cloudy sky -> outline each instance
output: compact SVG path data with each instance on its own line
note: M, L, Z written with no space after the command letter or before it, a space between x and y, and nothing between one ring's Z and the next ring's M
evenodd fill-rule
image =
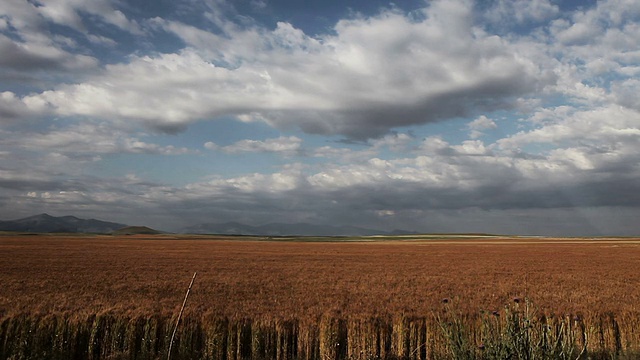
M290 0L4 0L0 2L0 219L14 219L39 213L101 219L171 230L198 223L236 221L256 225L274 222L352 225L387 230L398 228L426 232L481 232L562 235L640 234L640 2L633 0L497 0L475 1Z

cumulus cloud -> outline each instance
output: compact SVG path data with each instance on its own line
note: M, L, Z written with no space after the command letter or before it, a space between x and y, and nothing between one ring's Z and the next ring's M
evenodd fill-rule
M365 142L356 143L364 148L360 149L353 149L349 147L323 146L315 148L308 152L313 157L330 159L334 162L351 163L355 163L365 161L380 155L381 152L387 150L398 153L409 151L413 148L414 137L408 134L402 133L391 133L380 138L370 139Z
M415 156L388 160L372 157L365 161L347 164L325 164L317 171L288 170L267 175L258 174L192 185L184 191L211 195L235 197L234 192L252 193L251 198L242 197L243 201L255 202L257 207L266 198L295 204L316 204L318 208L303 207L306 212L353 211L393 211L399 213L410 211L425 212L436 209L446 210L475 208L488 209L515 209L623 206L639 203L640 199L634 195L623 196L638 187L634 179L639 170L634 164L638 161L637 149L638 141L637 130L622 131L625 125L619 123L620 130L609 129L610 136L599 141L592 137L590 145L576 143L544 153L515 155L510 151L498 150L494 144L487 145L478 140L471 140L455 145L438 138L425 139L421 152ZM616 188L607 188L607 183L616 182ZM188 196L178 192L179 198ZM194 194L189 198L200 198Z
M623 81L617 82L612 85L612 95L616 103L637 111L640 111L640 99L638 95L640 91L640 80L636 79L628 79Z
M81 54L72 54L51 43L48 39L40 39L29 42L20 42L12 40L4 35L0 34L0 68L4 68L7 72L4 76L0 75L1 78L9 79L10 72L22 72L46 70L68 71L73 70L85 70L95 68L98 62L94 57Z
M313 157L330 159L333 161L338 161L344 163L353 163L367 160L375 156L379 152L371 146L363 150L354 150L346 147L324 146L314 149L311 153Z
M265 213L289 219L331 219L342 222L352 219L356 221L372 220L385 213L389 221L397 216L407 219L407 214L423 214L416 219L429 222L428 214L449 213L448 222L455 218L467 222L462 214L475 213L478 218L489 218L491 214L526 213L532 216L542 216L531 209L603 208L631 206L640 202L636 178L639 170L634 165L639 159L630 145L598 154L595 147L570 147L553 150L546 154L514 156L511 152L497 151L477 140L454 145L442 140L431 139L433 151L411 157L386 160L374 157L357 163L343 164L325 164L313 172L296 167L269 174L253 174L192 184L184 188L173 190L169 202L172 208L205 208L223 218L239 216L253 224L269 217ZM448 230L457 229L452 222ZM612 183L617 184L613 189L607 186ZM524 220L520 219L516 223L522 225ZM585 219L572 219L578 223ZM159 198L155 201L167 203Z
M563 55L559 59L565 66L560 70L561 78L559 82L567 93L578 95L581 91L586 93L585 100L594 101L596 91L606 91L611 80L629 77L637 73L637 52L632 49L637 49L640 44L639 32L640 8L636 2L621 0L598 1L594 6L572 13L570 17L558 19L552 22L549 27L549 32L552 37L549 41L556 51Z
M559 7L548 0L499 0L494 2L490 8L484 13L487 18L494 23L499 24L509 23L513 21L519 24L534 22L541 22L556 17L559 13Z
M0 124L6 125L14 122L19 119L27 116L31 111L26 103L12 92L8 91L0 92Z
M375 139L370 139L368 142L374 150L379 149L385 147L393 151L400 151L407 150L408 145L415 139L408 134L402 133L392 133L386 135L383 137Z
M562 27L567 27L557 32L556 36L561 43L567 45L583 45L588 43L597 35L599 35L602 30L598 26L594 26L586 23L580 23L580 22L571 24L567 21L562 23L556 23Z
M588 114L577 111L570 112L573 121L547 120L540 128L550 127L546 133L524 132L510 140L514 145L523 146L534 141L555 141L566 145L536 154L518 152L508 148L502 142L487 144L479 140L468 140L454 145L439 137L426 138L416 154L390 159L381 159L373 152L354 163L323 163L314 167L292 164L272 173L255 173L230 177L221 177L177 187L146 183L134 176L113 180L79 178L78 182L46 180L46 176L27 180L17 172L0 172L0 186L11 191L36 192L36 201L49 208L78 208L98 210L102 206L120 209L125 213L142 211L164 220L162 209L171 209L172 219L168 223L208 221L213 218L221 221L233 219L255 224L279 218L291 221L313 221L396 227L408 226L425 231L478 231L489 224L495 225L492 229L508 229L512 232L541 231L531 223L552 214L572 222L572 226L549 225L548 232L561 231L565 234L586 231L593 233L612 231L597 217L611 211L620 213L622 208L639 204L640 189L636 181L640 173L637 149L640 144L637 122L624 120L631 113L624 109L616 115L615 109L603 110L598 114ZM557 124L578 128L584 126L581 133L573 137L566 132L553 138ZM597 128L589 123L602 118L601 135L583 136ZM266 140L258 143L244 143L243 148L254 150L268 145ZM332 147L322 147L317 152L329 153ZM335 151L344 153L346 149L337 147ZM30 186L18 187L19 182Z
M219 116L229 112L240 112L248 108L247 99L253 99L258 105L263 92L269 92L263 74L250 71L240 71L236 73L224 68L218 67L204 60L192 51L185 51L180 54L164 54L157 58L145 57L135 58L130 64L107 65L106 74L81 84L60 86L58 89L27 97L42 99L58 114L68 116L82 115L122 122L137 120L152 127L161 129L168 132L178 131L197 119Z
M78 31L83 32L87 32L85 21L82 17L81 13L87 13L95 16L105 23L116 27L120 29L136 35L143 34L137 22L129 19L119 10L112 5L113 1L109 0L79 1L81 0L50 0L35 6L41 16L57 24L71 27Z
M85 38L90 42L102 45L114 46L117 41L105 35L93 33L88 24L99 27L112 26L129 34L142 35L142 30L136 22L127 18L122 12L115 7L111 0L82 1L74 0L56 0L41 2L34 2L18 0L8 0L0 2L0 12L2 19L0 26L0 79L10 82L26 83L40 87L48 87L56 79L64 78L66 82L81 75L97 70L100 61L77 41ZM56 30L56 26L75 30L70 33Z
M44 2L28 2L17 0L5 0L0 5L0 10L6 17L9 24L23 37L30 37L36 29L42 31L45 27L45 22L51 22L58 25L72 28L80 33L87 33L85 14L94 15L93 21L98 20L133 34L141 35L141 30L137 22L127 18L122 12L115 7L113 0L97 0L91 1L69 0L52 0Z
M640 120L640 113L636 111L615 105L584 110L562 107L556 111L543 110L541 114L533 114L534 123L540 123L540 118L544 119L541 125L531 130L518 132L497 141L498 145L504 149L520 148L530 143L567 144L577 145L575 144L611 145L623 142L627 139L636 137L638 135Z
M475 139L480 137L484 135L483 130L493 129L497 128L497 124L493 120L489 118L484 115L482 115L466 125L470 131L469 135L471 139Z
M423 10L423 19L416 20L396 10L385 10L373 17L342 20L335 25L335 34L313 39L288 23L279 23L273 31L255 26L247 28L227 26L224 34L216 34L174 21L155 19L155 26L180 36L189 46L178 53L133 57L129 63L108 65L103 73L82 83L63 85L35 96L47 101L56 113L67 116L81 115L101 118L135 120L165 131L179 131L192 122L230 115L247 120L262 121L279 128L297 127L310 134L337 134L360 139L379 136L396 127L427 123L469 114L481 110L489 111L513 106L517 96L526 94L553 81L553 76L521 54L505 39L483 32L473 26L470 3L462 1L435 1Z
M0 146L24 149L34 151L52 151L73 156L79 155L83 157L92 156L98 154L121 153L139 153L169 155L185 154L191 152L186 148L179 148L172 146L163 146L142 141L123 132L112 128L104 124L88 124L84 123L62 128L54 128L47 132L37 133L22 133L18 136L9 133L4 139L0 141Z
M278 138L267 139L263 141L257 140L242 140L227 146L219 146L212 142L208 142L204 144L204 147L210 150L218 150L233 154L236 153L250 152L263 153L279 153L287 155L293 155L298 154L301 150L302 139L294 136L286 137L282 136Z

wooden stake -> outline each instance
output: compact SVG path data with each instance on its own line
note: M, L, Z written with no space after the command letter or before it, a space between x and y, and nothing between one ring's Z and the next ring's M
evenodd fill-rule
M188 288L181 308L171 337L169 346L167 359L170 360L171 358L171 352L174 340L177 330L180 321L191 289L197 274L197 272L194 272L194 274L191 280L190 284Z

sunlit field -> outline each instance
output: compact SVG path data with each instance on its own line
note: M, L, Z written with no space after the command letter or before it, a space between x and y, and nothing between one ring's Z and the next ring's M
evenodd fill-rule
M477 236L434 236L347 238L273 238L157 235L151 236L17 235L6 234L0 237L0 358L166 359L169 340L193 273L197 272L176 336L172 359L333 359L408 358L412 359L529 357L538 358L634 358L640 347L640 238L532 238Z

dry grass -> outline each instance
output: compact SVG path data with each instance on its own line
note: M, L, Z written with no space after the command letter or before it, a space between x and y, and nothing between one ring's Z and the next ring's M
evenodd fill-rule
M198 271L198 280L192 291L187 311L221 316L298 318L333 313L353 316L403 313L409 315L423 315L439 308L442 298L451 298L472 311L497 309L515 297L529 297L543 312L564 313L612 312L616 313L637 312L640 308L640 277L637 268L640 257L640 244L635 240L562 242L558 241L495 240L350 243L327 242L321 243L200 240L173 240L169 237L74 237L32 236L10 237L0 237L0 310L6 315L28 312L89 314L108 310L132 315L173 314L179 309L185 288L194 271Z
M500 311L516 297L529 299L535 306L536 319L570 319L577 315L585 323L603 348L619 340L625 348L637 348L640 329L640 276L637 270L640 248L639 239L504 239L494 238L357 242L304 242L262 241L206 237L136 236L7 236L0 236L0 319L17 319L21 316L57 318L86 327L96 326L96 315L111 328L121 328L124 335L128 327L140 333L163 334L180 307L185 289L194 271L199 272L186 309L185 330L192 324L202 334L190 340L213 354L222 347L238 356L257 353L269 358L269 342L288 349L285 358L298 357L302 353L324 358L346 356L357 358L375 348L378 357L400 356L424 359L428 353L425 345L437 329L433 320L443 311L442 299L452 299L460 316L470 319L468 323L479 324L477 313ZM349 347L339 348L327 345L342 338L350 338ZM145 351L156 354L167 343L161 339ZM201 319L228 319L222 322L211 320L207 329L198 324ZM219 338L220 331L237 335ZM194 345L183 337L181 343Z

